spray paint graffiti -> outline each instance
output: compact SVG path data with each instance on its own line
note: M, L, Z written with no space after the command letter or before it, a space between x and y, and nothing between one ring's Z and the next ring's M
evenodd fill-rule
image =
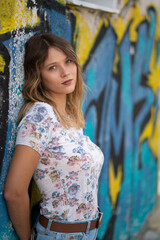
M39 31L43 32L51 31L65 38L72 43L76 50L84 71L84 78L91 91L88 91L87 98L83 108L86 119L86 134L101 147L105 155L105 161L100 180L99 195L99 204L104 214L102 226L98 234L98 239L111 240L129 239L139 230L155 203L156 190L158 147L158 122L159 112L158 99L160 71L160 37L157 30L160 24L160 18L155 6L149 6L146 15L142 15L138 2L129 11L127 20L121 15L114 19L99 12L91 12L86 9L66 5L65 1L57 1L23 0L19 6L19 1L3 1L3 13L0 17L1 26L0 65L1 78L0 89L0 118L5 119L0 128L3 132L3 139L0 143L2 156L0 162L1 171L0 180L0 208L4 210L0 214L0 222L3 217L3 223L0 228L0 235L2 239L17 239L9 220L3 198L3 191L4 183L14 146L17 114L22 103L21 91L23 83L23 71L22 67L24 46L25 41L35 32ZM152 180L152 186L148 189L148 185ZM8 15L4 14L9 9ZM8 118L8 126L5 124ZM9 88L9 92L5 92Z
M4 153L4 148L2 147L5 142L7 130L7 126L6 122L8 121L8 115L9 97L8 89L9 81L9 67L10 57L8 51L5 46L1 43L0 46L0 67L1 65L0 74L0 114L0 120L1 124L0 129L1 133L0 144L0 159L3 159ZM2 163L1 161L0 164L0 170L1 172Z

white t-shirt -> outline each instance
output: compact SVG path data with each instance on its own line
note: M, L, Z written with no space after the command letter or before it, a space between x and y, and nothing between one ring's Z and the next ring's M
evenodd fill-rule
M97 210L97 200L98 180L104 159L103 153L101 151L89 138L90 137L84 135L82 129L78 130L74 128L66 129L61 124L52 108L49 104L41 102L36 102L26 114L20 123L17 129L17 134L16 145L25 145L30 147L37 151L40 155L40 158L36 167L33 177L40 191L42 198L40 213L48 218L59 220L72 221L81 221L95 218Z

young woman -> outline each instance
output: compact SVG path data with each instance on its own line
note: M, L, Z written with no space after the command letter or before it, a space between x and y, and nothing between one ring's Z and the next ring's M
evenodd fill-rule
M36 240L71 239L81 239L92 240L96 239L97 232L102 214L98 211L97 196L98 180L103 162L103 155L101 151L88 137L84 135L82 129L85 123L81 107L84 87L81 71L76 54L72 47L66 40L51 33L33 35L26 43L24 65L25 81L22 93L26 101L19 114L16 144L15 150L9 171L6 181L4 194L10 218L20 239L23 240L33 239L33 234L31 234L30 215L30 206L28 193L28 189L32 176L37 185L42 197L40 205L40 214L35 227L37 234Z

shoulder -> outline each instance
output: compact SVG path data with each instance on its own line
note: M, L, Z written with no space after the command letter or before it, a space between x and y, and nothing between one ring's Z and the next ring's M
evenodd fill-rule
M17 128L17 132L16 145L22 145L22 144L30 147L37 151L40 155L44 152L44 150L47 146L49 139L52 134L55 127L56 117L53 111L51 106L48 104L39 102L35 102L32 106L26 113L25 115L19 124Z
M36 124L40 123L41 124L45 121L47 120L49 122L57 122L58 120L56 115L51 105L47 103L43 102L37 102L32 105L32 106L25 114L25 115L20 123L20 125L25 122L31 122Z
M52 114L53 110L52 106L47 103L43 102L35 102L32 106L26 113L25 115L29 114L30 113L34 113L43 115L48 114Z

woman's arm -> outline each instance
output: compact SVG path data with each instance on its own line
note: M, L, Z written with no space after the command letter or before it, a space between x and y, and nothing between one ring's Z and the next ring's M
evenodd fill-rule
M29 184L37 164L40 157L39 153L27 146L21 145L17 145L13 156L11 164L5 184L4 195L6 201L9 214L11 220L20 239L21 240L29 240L31 235L30 220L30 206L29 201L28 190Z

